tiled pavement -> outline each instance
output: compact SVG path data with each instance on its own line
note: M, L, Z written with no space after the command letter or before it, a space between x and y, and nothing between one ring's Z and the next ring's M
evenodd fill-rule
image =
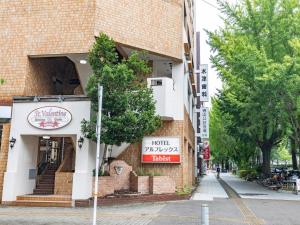
M208 171L208 174L202 178L199 185L194 193L192 197L192 200L198 200L211 201L215 198L228 198L228 196L218 181L215 175L215 173Z
M280 200L289 200L300 201L300 194L298 195L297 195L290 191L289 192L280 190L278 191L267 189L267 188L260 185L255 182L251 182L243 180L231 174L222 173L221 178L233 189L234 189L236 193L238 193L241 198L254 199L259 199Z

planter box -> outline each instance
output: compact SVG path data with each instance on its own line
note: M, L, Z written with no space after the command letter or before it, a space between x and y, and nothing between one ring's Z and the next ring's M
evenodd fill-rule
M134 173L132 172L130 175L130 190L133 191L138 192L142 194L149 194L149 176L138 176Z
M151 176L149 179L149 190L150 194L160 194L175 193L175 183L173 179L168 176Z
M109 195L114 194L115 189L114 188L114 178L110 176L101 176L97 179L99 179L98 188L98 196L101 197ZM93 193L94 191L94 185L93 187ZM93 182L94 184L94 181Z

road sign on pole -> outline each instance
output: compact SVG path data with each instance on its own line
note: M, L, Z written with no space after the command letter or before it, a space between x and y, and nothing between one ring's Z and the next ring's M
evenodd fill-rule
M101 119L102 105L103 87L98 84L98 109L97 124L96 129L97 139L97 143L96 162L95 177L94 196L94 200L93 219L93 225L96 225L97 215L97 205L98 187L98 176L99 170L100 152L100 146L101 128Z

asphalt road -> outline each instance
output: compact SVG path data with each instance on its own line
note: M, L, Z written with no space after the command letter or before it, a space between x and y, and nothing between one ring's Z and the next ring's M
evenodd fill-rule
M276 225L300 225L300 202L296 201L260 200L254 199L241 199L242 202L249 211L255 215L254 224L250 217L247 217L247 212L245 212L233 198L228 199L216 199L213 201L183 201L163 203L147 203L143 204L125 205L116 207L100 207L98 211L98 224L109 225L200 225L201 204L205 203L209 205L210 221L210 225L234 225L249 224L253 225L257 224ZM86 225L91 224L92 208L46 208L0 207L0 225Z

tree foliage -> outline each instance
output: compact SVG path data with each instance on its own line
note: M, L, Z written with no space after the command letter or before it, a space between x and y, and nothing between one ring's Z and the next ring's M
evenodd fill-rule
M102 33L97 38L92 48L89 53L89 62L94 73L89 77L88 83L86 88L87 94L91 99L92 103L92 109L94 113L90 121L83 120L82 125L82 131L86 137L95 141L96 137L95 129L97 120L96 113L98 110L98 84L103 85L103 103L102 114L101 143L108 145L119 145L124 142L129 143L134 143L140 141L145 135L150 134L156 130L161 125L160 117L155 114L155 103L153 99L152 91L147 86L145 79L141 79L151 71L146 61L142 60L140 55L136 52L130 55L128 59L121 59L116 50L114 41L106 35Z
M213 32L209 32L209 42L215 54L210 58L224 83L224 88L219 96L219 106L223 114L230 118L231 123L225 128L228 134L244 144L259 148L262 152L263 158L263 173L270 174L270 162L271 150L278 145L285 136L289 134L289 129L295 133L296 128L292 126L291 119L299 122L299 117L296 116L299 106L299 83L300 17L300 2L296 0L241 0L238 4L232 5L223 1L219 1L224 17L225 27Z

